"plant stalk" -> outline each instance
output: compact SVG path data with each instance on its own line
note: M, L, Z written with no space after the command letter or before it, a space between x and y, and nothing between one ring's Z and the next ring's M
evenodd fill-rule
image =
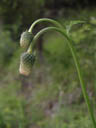
M43 18L39 19L33 22L31 26L28 31L31 32L32 32L32 31L36 24L43 22L48 22L53 24L57 27L62 28L63 26L58 22L54 20L47 18Z
M67 35L65 31L62 30L62 27L61 29L56 27L48 27L46 28L45 28L38 32L35 36L32 43L29 48L29 51L34 50L36 45L36 42L39 37L46 32L51 31L49 30L54 30L58 32L64 36L67 40L68 45L72 54L74 61L77 71L81 86L83 95L88 108L89 113L93 123L94 127L95 128L96 128L96 123L95 118L93 112L93 111L90 100L88 94L86 90L86 88L85 84L83 80L82 73L81 71L79 62L77 57L75 48L73 47L74 41ZM35 24L32 25L30 31L32 29Z

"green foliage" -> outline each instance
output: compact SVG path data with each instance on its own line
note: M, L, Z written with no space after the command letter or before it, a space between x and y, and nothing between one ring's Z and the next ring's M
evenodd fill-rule
M6 31L2 31L0 34L0 66L4 65L5 63L7 65L9 62L14 53L14 51L15 51L17 47L16 42L12 40L10 36L10 32Z
M96 67L95 66L96 61L95 57L96 45L95 30L94 25L86 24L82 24L84 25L77 25L75 28L73 25L72 29L73 28L70 32L70 36L72 37L75 42L74 46L77 50L77 52L79 59L80 62L86 78L87 80L89 76L90 77L90 81L94 79L95 75L95 73L94 71ZM51 72L53 71L53 74L60 76L61 79L60 80L64 78L65 76L70 75L70 73L75 71L73 64L73 62L71 54L67 45L67 43L65 39L61 36L56 33L54 34L49 34L44 37L44 53L47 58L48 63L51 63L52 67ZM59 79L59 76L58 78L56 77L55 78Z
M71 57L72 59L71 54L69 48L68 48L66 40L60 35L59 36L56 32L55 34L47 35L46 36L44 40L44 52L47 57L46 58L48 59L45 59L49 62L48 63L52 65L52 69L51 70L53 74L53 75L57 76L57 71L58 73L58 81L60 78L60 82L65 76L65 73L61 71L63 71L64 70L65 72L69 70L70 70L70 65L72 65L72 61Z
M78 93L76 90L79 86L79 82L77 76L75 67L66 41L62 36L57 33L53 33L45 35L43 39L44 45L44 58L46 63L44 67L43 63L41 68L40 66L41 72L39 72L37 67L31 72L33 72L31 77L26 79L25 77L19 75L19 63L21 51L18 47L18 43L11 39L17 39L17 37L13 38L12 33L8 31L2 30L0 33L0 128L27 128L31 127L48 128L88 128L93 127L84 103L84 99L82 97L81 90L79 89L80 96L77 97ZM79 59L83 72L83 73L88 90L89 94L92 100L96 101L96 71L95 73L96 67L96 34L95 25L96 27L95 11L92 12L87 10L81 13L76 19L84 19L84 20L88 18L88 22L93 26L90 26L90 24L73 26L71 30L70 29L70 34L76 43L74 45L76 48ZM32 22L33 18L32 12L36 13L34 19L37 18L37 14L40 12L39 7L43 7L44 1L22 1L17 1L24 4L19 6L21 6L21 11L16 8L20 5L12 1L2 0L2 4L0 4L0 10L4 10L0 12L1 14L5 15L6 19L11 15L13 17L8 20L13 21L12 19L16 20L16 24L14 23L10 25L14 33L18 33L18 30L21 24L21 20L23 20L25 24L30 25L28 24ZM12 8L10 8L10 1L13 2ZM9 8L12 13L8 15L10 11L6 10ZM16 10L16 19L13 14ZM66 24L70 23L65 19L64 19ZM27 5L28 6L30 5L29 9L24 7ZM93 103L96 109L96 103L94 102ZM41 83L37 81L40 81L37 79L41 79ZM37 7L39 10L34 11ZM61 95L61 91L65 92ZM48 81L45 80L47 76ZM5 28L9 26L7 24ZM50 0L51 4L53 2ZM37 3L38 5L32 3ZM63 19L61 21L63 24ZM41 77L43 73L43 78ZM73 95L75 91L75 95Z
M81 127L83 128L87 128L92 127L91 120L81 111L79 110L82 109L78 107L80 106L74 107L76 108L71 108L67 106L67 107L65 106L61 106L63 107L59 109L61 110L59 111L53 115L54 116L50 118L52 119L48 118L46 121L46 119L43 121L37 124L41 127L40 128L44 127L45 128L50 128L48 127L53 128L51 127L60 128L58 127L63 128L69 127L72 128L78 128L76 127L81 128ZM73 113L74 111L74 115Z
M4 22L11 25L11 24L15 23L15 25L18 20L21 21L22 21L22 23L26 25L27 23L27 25L31 23L33 19L37 17L40 13L40 9L44 4L45 1L43 0L38 0L40 1L36 0L27 0L29 1L23 0L24 1L20 0L13 0L15 1L11 0L6 1L8 0L1 0L0 3L0 15L4 16L3 17ZM27 20L24 20L25 19Z
M18 92L20 88L18 83L17 83L14 84L10 85L9 85L6 87L0 87L0 127L5 128L10 128L14 127L15 128L15 127L22 128L20 127L25 127L26 123L27 123L24 116L24 103L25 105L24 101L21 96L17 96L19 92ZM17 84L18 84L18 88L17 85Z

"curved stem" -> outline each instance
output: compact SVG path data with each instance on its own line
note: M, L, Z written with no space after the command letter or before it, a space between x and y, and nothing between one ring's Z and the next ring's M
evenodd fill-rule
M78 58L77 57L75 48L73 46L74 42L62 29L54 27L49 27L45 28L38 32L34 38L33 46L31 45L30 44L29 50L29 52L31 48L32 50L32 46L34 51L36 43L36 42L39 37L44 33L49 31L50 30L54 30L62 34L68 41L67 42L73 57L77 71L81 86L83 94L86 104L87 104L89 113L93 123L94 127L95 128L96 128L96 124L95 117L94 116L92 107L90 101L88 94L86 90L86 88L85 84L83 80L82 73L80 67L80 63L79 65Z
M62 27L62 25L56 21L48 18L42 18L40 19L39 19L33 22L31 26L28 31L31 32L32 32L33 29L36 24L43 22L48 22L53 24L58 27Z

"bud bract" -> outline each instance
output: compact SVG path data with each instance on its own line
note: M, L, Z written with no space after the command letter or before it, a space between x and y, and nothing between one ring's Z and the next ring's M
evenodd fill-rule
M35 61L36 56L34 54L25 52L25 53L22 54L20 60L20 66L19 70L20 74L26 75L27 76L31 73L33 65Z
M21 34L20 42L20 46L23 48L28 48L28 47L30 44L33 38L33 36L31 32L26 31Z

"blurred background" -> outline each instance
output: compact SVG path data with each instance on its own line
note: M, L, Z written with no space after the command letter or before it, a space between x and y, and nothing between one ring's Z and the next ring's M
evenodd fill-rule
M86 83L87 91L90 97L92 105L94 109L94 113L96 116L96 52L96 2L92 0L47 0L49 1L43 0L0 0L0 128L88 128L93 127L87 109L82 93L79 81L77 74L71 54L66 41L61 35L55 32L44 34L39 40L37 45L38 53L38 59L36 63L33 68L32 74L28 77L23 76L19 74L19 66L20 56L23 51L19 46L19 42L20 36L22 32L29 28L32 22L39 18L50 18L55 19L61 23L67 26L70 22L70 20L84 20L92 24L91 27L89 24L85 25L81 25L73 26L71 31L71 35L75 42L74 46L76 49L79 60L83 74L83 78ZM34 28L34 35L39 30L51 24L41 23Z

